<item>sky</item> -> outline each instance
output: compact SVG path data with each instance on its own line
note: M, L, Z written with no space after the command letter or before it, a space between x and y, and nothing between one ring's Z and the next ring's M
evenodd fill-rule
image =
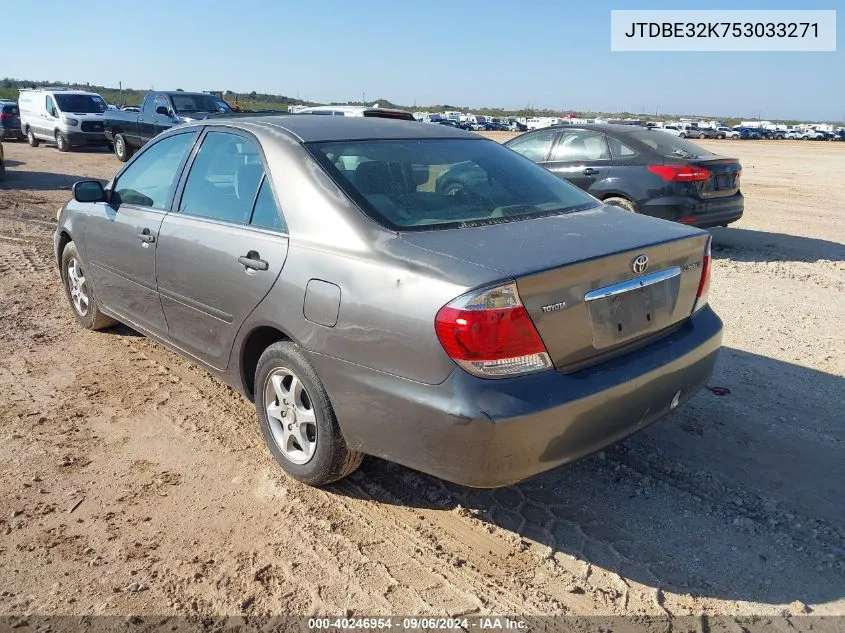
M34 20L38 28L4 29L0 75L26 79L84 82L105 86L160 89L257 91L322 102L385 98L402 105L446 104L471 107L540 108L580 111L695 114L770 119L845 120L844 4L803 0L800 4L777 0L741 3L713 0L699 9L837 9L837 51L808 53L610 52L610 9L682 9L679 3L642 0L637 3L591 1L503 0L296 0L190 0L94 1L37 0L37 15L54 17ZM33 24L33 4L12 1L2 10L4 24Z

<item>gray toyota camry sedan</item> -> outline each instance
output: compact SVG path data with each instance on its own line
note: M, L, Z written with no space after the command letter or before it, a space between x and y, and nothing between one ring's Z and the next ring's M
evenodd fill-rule
M654 422L693 395L710 376L720 347L722 323L707 303L710 268L710 238L707 232L609 207L500 144L454 128L384 119L290 115L220 118L176 127L149 142L105 187L96 181L77 182L58 219L54 249L71 310L83 328L98 329L121 321L205 368L255 402L260 427L271 453L291 476L315 486L328 483L352 473L368 453L465 485L483 487L505 486L594 452ZM445 172L468 165L478 177L458 191L439 191L435 184Z

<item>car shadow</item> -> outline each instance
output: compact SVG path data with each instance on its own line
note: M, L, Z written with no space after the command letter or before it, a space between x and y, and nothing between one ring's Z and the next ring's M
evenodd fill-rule
M91 180L92 178L87 176L35 171L6 170L5 179L2 183L3 188L29 191L70 190L74 183L83 180Z
M815 262L819 260L845 261L845 244L821 239L733 227L710 229L713 237L712 250L714 258L748 262L789 261L802 262Z
M845 395L845 378L735 349L724 348L711 384L730 387L730 394L720 397L705 388L678 410L647 429L596 455L514 486L490 491L466 488L371 457L353 477L334 485L335 492L388 504L453 511L494 528L514 532L526 540L619 574L623 578L677 593L770 604L783 604L798 600L812 605L845 598L845 459L845 425L841 424Z
M21 161L15 160L11 160L7 159L3 161L6 167L7 168L18 167L26 164L27 163Z

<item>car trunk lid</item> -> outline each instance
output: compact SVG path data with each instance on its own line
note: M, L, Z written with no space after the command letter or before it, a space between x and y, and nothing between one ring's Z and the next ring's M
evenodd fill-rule
M725 197L734 195L739 191L742 168L738 160L734 158L720 157L714 157L685 162L685 164L705 169L711 174L707 179L691 183L696 188L698 196L703 199L711 199Z
M672 330L692 313L701 276L702 263L709 235L705 232L678 224L641 216L604 206L579 212L529 220L460 229L404 233L402 237L416 246L497 271L503 277L515 278L520 298L538 331L555 367L561 371L572 371L625 352Z

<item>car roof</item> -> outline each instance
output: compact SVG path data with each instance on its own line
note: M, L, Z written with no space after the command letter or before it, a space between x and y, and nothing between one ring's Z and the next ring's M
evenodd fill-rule
M210 118L196 124L214 125L216 121L224 125L232 125L245 128L283 129L302 142L316 142L350 140L395 139L426 139L447 138L482 139L478 135L448 126L427 124L417 121L396 120L377 117L328 117L320 115L297 114Z
M636 125L612 124L557 124L551 127L557 129L566 128L577 129L582 129L617 134L628 134L636 131L640 131L648 129L647 127Z

